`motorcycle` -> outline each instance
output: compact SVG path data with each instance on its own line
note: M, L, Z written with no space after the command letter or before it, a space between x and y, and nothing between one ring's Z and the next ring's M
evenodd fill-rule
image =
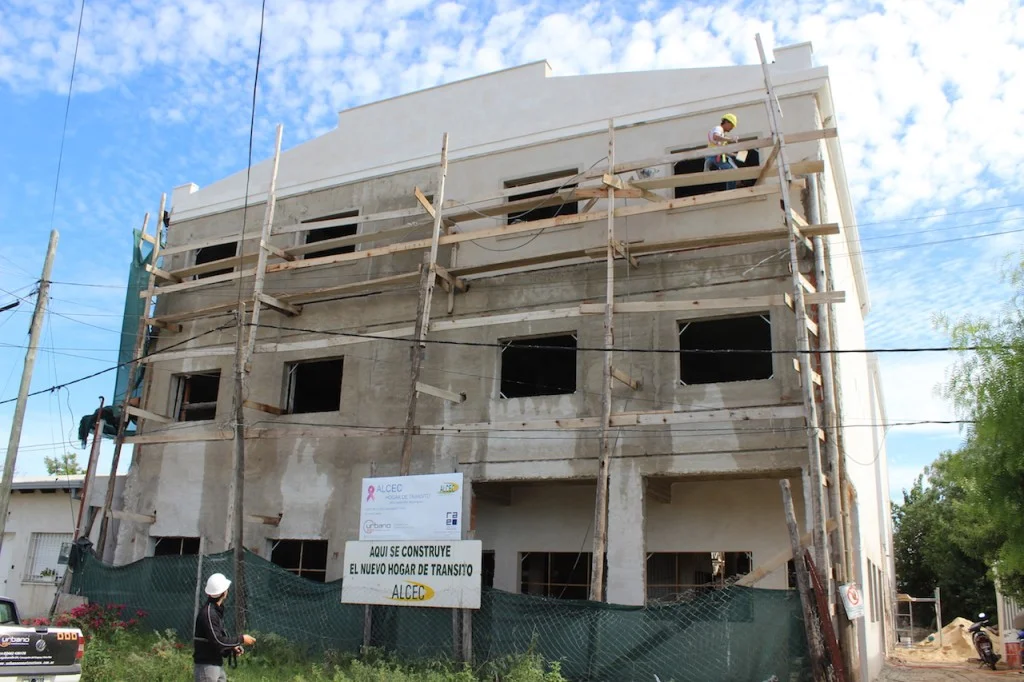
M978 622L974 623L968 630L972 636L972 641L981 661L983 665L988 665L991 670L995 670L997 663L1001 657L1000 655L995 653L991 639L985 631L984 628L990 624L988 619L985 613L980 613Z

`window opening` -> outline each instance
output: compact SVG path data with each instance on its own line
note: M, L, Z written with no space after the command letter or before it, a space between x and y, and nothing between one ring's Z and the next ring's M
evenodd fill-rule
M359 227L355 224L315 228L311 228L305 235L305 244L311 244L356 235ZM304 253L303 258L307 259L354 252L357 246L353 244L335 246L329 246L323 249ZM353 210L302 221L304 223L314 224L318 222L355 217L359 215L359 210Z
M585 600L589 598L591 579L591 565L592 555L588 552L527 552L520 555L521 582L521 593L540 596L572 600Z
M681 322L679 326L680 356L680 382L687 385L771 379L773 375L770 314L764 313L758 315Z
M220 377L220 370L215 371L178 376L174 411L177 421L202 421L215 419Z
M328 540L292 540L284 539L274 541L271 551L271 562L294 574L314 582L326 583L326 569L328 550Z
M575 333L566 335L521 338L504 341L501 351L501 374L500 397L507 398L570 394L576 392L576 357L577 339Z
M199 554L200 541L198 537L155 537L154 549L153 556L174 556L197 555Z
M288 366L288 412L294 414L308 413L335 412L340 409L341 391L343 372L343 358L322 360L294 363Z
M200 265L212 262L231 258L237 256L237 242L215 245L201 248L196 251L195 258L195 265ZM195 279L201 279L229 273L233 271L233 267L229 266L222 269L219 269L195 275Z
M578 185L574 180L578 174L578 169L570 169L504 182L505 189L565 178L565 185L510 195L507 199L509 203L521 200L554 195L558 192L574 188ZM578 202L557 202L553 199L551 204L509 213L507 217L507 223L511 224L553 218L559 216L578 214Z

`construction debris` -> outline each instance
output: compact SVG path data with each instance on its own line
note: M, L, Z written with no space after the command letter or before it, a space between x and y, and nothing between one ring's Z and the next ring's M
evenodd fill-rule
M899 649L898 654L899 658L909 661L938 662L960 662L977 657L968 628L972 625L972 621L958 617L942 628L941 639L943 645L939 646L940 639L938 631L916 643L912 647ZM990 637L996 642L996 634L990 631Z

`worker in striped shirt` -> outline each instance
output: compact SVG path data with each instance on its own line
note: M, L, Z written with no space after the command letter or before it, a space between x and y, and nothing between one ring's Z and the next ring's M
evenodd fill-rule
M708 134L708 144L710 148L719 147L738 142L738 138L730 134L738 123L737 117L730 112L722 116L720 124L714 127ZM706 157L704 171L734 169L738 167L734 156L727 154L719 154ZM736 181L725 183L727 190L735 189Z

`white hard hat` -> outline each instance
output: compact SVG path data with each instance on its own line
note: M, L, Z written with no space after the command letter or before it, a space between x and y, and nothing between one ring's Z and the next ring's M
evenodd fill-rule
M231 585L231 581L226 578L222 573L216 573L210 576L206 584L205 590L206 596L215 597L224 594Z

